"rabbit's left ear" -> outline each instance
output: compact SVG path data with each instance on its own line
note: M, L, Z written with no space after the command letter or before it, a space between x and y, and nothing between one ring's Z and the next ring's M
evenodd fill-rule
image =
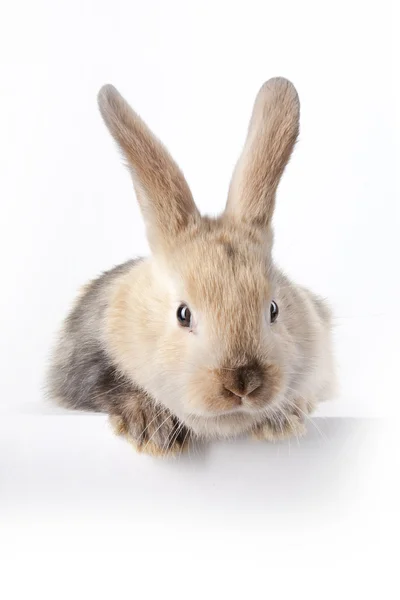
M293 84L284 78L275 78L266 82L260 90L256 99L249 127L247 139L243 151L235 168L231 182L225 213L237 219L265 229L270 225L274 209L276 191L285 167L288 162L297 138L299 130L299 116L300 108L298 96Z
M190 224L197 220L200 216L187 183L180 169L167 150L114 87L106 84L100 91L98 97L100 111L109 130L121 149L127 161L130 170L139 204L145 221L149 243L152 251L163 252L171 245L176 244L179 236Z

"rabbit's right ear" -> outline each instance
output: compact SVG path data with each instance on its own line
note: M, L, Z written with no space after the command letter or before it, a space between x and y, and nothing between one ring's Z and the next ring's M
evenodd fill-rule
M153 251L163 251L176 241L177 236L192 222L200 217L189 188L181 171L166 149L112 85L105 85L99 92L98 101L101 114L109 130L121 149L128 163L133 180L136 193L145 222L150 246Z
M274 209L276 192L279 182L297 139L299 128L299 113L300 107L297 93L292 83L283 78L275 78L266 82L261 88L256 99L245 145L234 171L231 183L225 212L240 222L244 221L261 228L266 229L270 225Z

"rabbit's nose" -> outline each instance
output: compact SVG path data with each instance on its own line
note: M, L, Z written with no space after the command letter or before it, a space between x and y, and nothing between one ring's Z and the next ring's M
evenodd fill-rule
M237 388L232 386L232 384L229 388L227 385L224 385L224 389L231 393L238 398L241 399L246 396L247 396L260 387L260 384L252 384L254 385L247 386L243 388L243 391L241 391Z
M247 365L231 370L226 370L224 373L224 383L223 381L224 388L236 396L242 398L249 395L260 387L262 383L262 377L261 368L256 365L253 364Z

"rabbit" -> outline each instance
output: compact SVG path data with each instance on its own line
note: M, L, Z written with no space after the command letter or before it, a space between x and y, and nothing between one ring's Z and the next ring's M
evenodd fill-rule
M52 354L48 376L48 390L53 400L71 409L107 412L116 433L125 436L139 451L155 456L179 455L191 441L248 435L259 439L274 441L305 434L305 420L319 402L332 397L335 379L331 329L332 313L322 298L292 282L275 265L272 258L273 235L272 222L278 185L298 137L300 106L294 84L283 78L272 78L262 86L256 98L244 148L234 170L224 212L216 218L200 215L184 176L170 154L114 87L106 84L99 92L98 105L105 123L126 159L145 224L151 257L131 260L104 273L84 287L65 321Z

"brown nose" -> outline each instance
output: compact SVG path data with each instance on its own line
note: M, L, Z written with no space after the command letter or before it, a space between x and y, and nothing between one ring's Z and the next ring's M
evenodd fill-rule
M223 371L223 384L225 389L237 396L241 398L250 394L260 387L262 383L262 371L260 366L254 363L234 369L227 369Z

